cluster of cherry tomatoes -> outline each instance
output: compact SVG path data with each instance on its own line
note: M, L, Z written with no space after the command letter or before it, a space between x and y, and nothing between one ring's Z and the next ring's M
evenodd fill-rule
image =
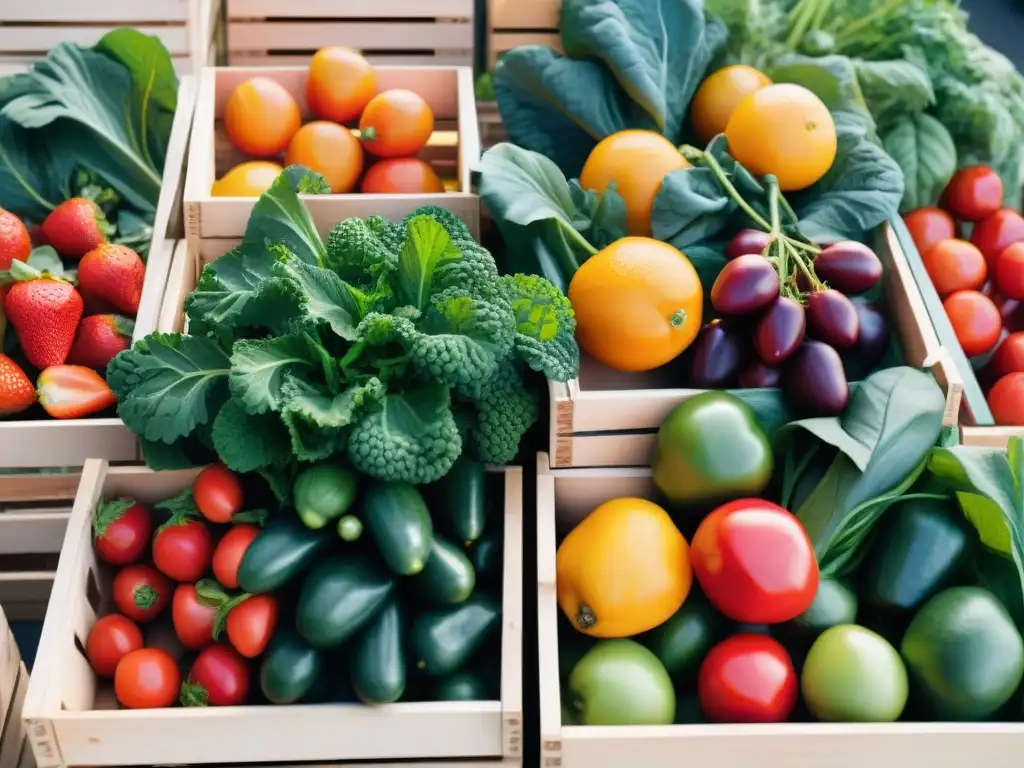
M988 390L987 400L995 422L1001 425L1024 425L1024 305L1024 217L1017 211L1004 207L1004 185L996 172L985 166L971 166L957 171L944 192L939 207L921 208L903 217L960 343Z
M94 516L95 552L101 560L117 568L111 587L115 611L98 619L88 635L85 651L91 667L99 678L112 678L119 703L126 708L170 707L177 701L192 706L243 704L249 691L249 661L263 653L277 624L278 604L272 595L229 594L238 588L237 574L243 555L261 528L244 521L249 513L243 512L244 494L239 478L221 465L204 468L190 489L159 506L170 513L170 519L157 526L153 509L128 499L101 502ZM174 642L147 643L142 627L148 627L169 608ZM199 652L183 677L175 651L181 648Z

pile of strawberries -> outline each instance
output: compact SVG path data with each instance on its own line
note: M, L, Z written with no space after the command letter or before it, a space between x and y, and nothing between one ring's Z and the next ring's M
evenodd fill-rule
M102 375L111 359L129 346L142 293L145 265L137 253L128 247L108 242L109 226L97 204L79 196L65 201L52 211L32 238L23 222L15 215L0 208L0 343L8 322L16 330L21 355L0 354L0 418L20 413L39 403L48 415L62 420L91 416L114 405L116 400ZM39 370L35 386L26 371ZM77 269L67 270L65 264L76 265Z

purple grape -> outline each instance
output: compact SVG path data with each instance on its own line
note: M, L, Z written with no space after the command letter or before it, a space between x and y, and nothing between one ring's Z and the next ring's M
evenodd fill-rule
M810 294L806 310L808 335L838 348L846 348L856 344L859 332L859 322L856 308L847 296L834 289L821 290Z
M767 365L760 359L753 356L740 371L738 375L738 385L742 388L773 388L778 387L781 379L781 370Z
M711 289L711 303L715 310L725 315L745 315L757 312L771 304L779 295L779 280L778 275L772 265L760 255L746 254L728 262L719 274Z
M770 366L777 366L792 354L803 341L805 333L805 310L797 301L786 297L780 297L768 309L758 322L754 332L754 346L761 359Z
M829 416L841 414L849 401L849 387L840 356L834 348L822 342L807 340L797 351L787 363L783 384L784 391L793 409L804 416Z
M704 326L689 351L689 386L701 389L714 389L725 388L732 384L746 357L745 339L739 329L728 326L720 320L714 320Z
M725 250L726 259L733 260L743 255L754 254L761 255L774 238L768 233L753 229L742 229L727 244Z
M875 252L863 244L852 241L842 241L829 246L820 252L814 262L814 271L820 279L828 283L830 287L847 294L863 293L873 287L881 278L883 270L882 264Z

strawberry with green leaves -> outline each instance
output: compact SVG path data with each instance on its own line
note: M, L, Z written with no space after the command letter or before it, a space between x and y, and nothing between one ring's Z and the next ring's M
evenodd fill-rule
M4 300L4 308L7 318L17 331L21 347L29 363L40 369L65 363L72 346L84 307L82 297L71 283L44 273L17 260L12 263L10 274L15 281L10 287Z
M32 247L28 231L24 224L15 214L0 208L0 270L9 270L14 260L27 261Z
M0 417L12 415L24 411L36 402L36 393L31 381L20 367L8 356L0 354Z
M134 320L115 314L99 314L84 317L79 325L78 332L68 358L68 363L84 366L102 371L119 352L129 348L134 330Z
M47 216L42 225L42 232L47 242L61 254L67 257L81 257L101 244L107 242L109 236L113 231L99 206L93 201L83 197L74 197L60 204Z
M120 311L133 316L137 314L141 298L145 273L145 266L136 252L126 246L111 244L103 244L92 250L80 260L78 268L78 286L90 302L94 300L106 302Z
M75 419L89 416L112 406L116 403L116 399L103 377L89 367L72 365L56 365L46 369L39 375L36 388L39 402L50 416L59 419Z

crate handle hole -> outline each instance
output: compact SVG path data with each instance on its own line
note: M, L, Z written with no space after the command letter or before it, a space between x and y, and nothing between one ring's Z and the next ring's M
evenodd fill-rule
M94 613L99 613L99 608L101 601L101 593L98 584L98 582L94 568L89 568L87 575L86 594L88 602Z

